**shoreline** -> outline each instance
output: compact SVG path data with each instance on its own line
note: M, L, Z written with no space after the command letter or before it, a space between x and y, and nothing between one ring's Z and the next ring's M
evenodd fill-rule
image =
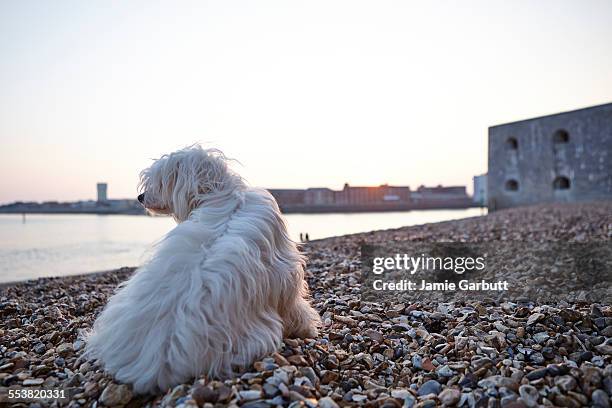
M500 211L484 216L334 237L309 242L304 248L308 259L306 274L313 298L313 305L322 317L323 327L317 339L285 339L278 352L263 358L231 379L214 381L200 377L158 395L135 396L129 386L119 384L96 363L83 361L79 331L89 328L119 283L131 275L133 268L54 278L41 278L0 287L0 335L6 348L0 350L0 387L72 387L71 406L144 406L219 407L233 405L252 407L293 406L336 408L340 406L429 407L444 405L524 407L546 404L561 406L599 406L612 397L612 307L609 302L567 301L561 298L553 302L524 301L520 303L473 297L455 301L384 299L368 302L362 295L360 246L362 242L374 243L452 241L499 243L518 241L532 243L535 251L539 242L612 242L612 201L585 204L545 205Z
M449 204L444 204L425 206L404 205L398 206L382 205L376 206L372 205L350 206L326 206L320 205L314 206L302 206L292 207L282 206L281 210L283 214L342 214L365 213L394 212L426 211L433 210L460 210L476 208L486 209L486 207L472 203L471 205L463 204L459 205ZM132 215L160 216L158 215L152 215L141 209L124 211L120 210L110 210L106 211L96 210L72 210L68 209L56 210L6 210L0 209L0 215L4 214L17 215L36 215L40 214L47 215Z
M46 280L64 280L79 279L98 276L106 274L119 273L128 270L135 271L138 267L136 266L124 266L115 269L87 272L70 275L47 276L36 278L14 281L4 282L0 282L0 290L4 289L4 288L22 284L30 284L45 283Z
M19 277L13 278L9 281L4 282L0 280L0 287L10 284L14 284L31 280L34 280L45 277L65 277L102 272L110 272L117 269L111 265L105 265L105 267L84 272L80 269L71 268L70 270L58 270L58 268L54 268L56 275L24 277L24 278ZM434 224L440 222L455 221L461 219L465 219L478 217L483 215L475 215L473 211L460 210L455 214L450 210L452 218L441 221L429 222L428 223L422 222L418 224L409 223L409 226L414 226L426 224ZM440 212L448 215L448 210L427 210L428 214L426 217L435 217L436 212ZM352 234L333 234L322 238L317 238L310 241L311 242ZM369 233L388 230L389 228L384 228L352 233L353 234L364 233ZM393 213L386 213L392 216L403 217L403 214L409 214L409 212L395 212ZM127 263L128 267L138 267L137 261L132 263ZM159 218L164 218L170 220L171 218L167 216L159 216L155 215L150 217ZM365 216L372 213L352 213L353 215ZM407 228L396 224L390 229ZM311 216L316 217L320 214L311 214L306 216ZM20 215L13 214L11 216L16 218ZM289 221L294 214L290 214L288 219ZM55 215L62 216L59 214L52 214L51 217ZM94 215L84 215L87 216L96 216ZM147 250L143 248L143 252ZM106 214L101 217L106 217ZM37 213L35 216L39 216Z

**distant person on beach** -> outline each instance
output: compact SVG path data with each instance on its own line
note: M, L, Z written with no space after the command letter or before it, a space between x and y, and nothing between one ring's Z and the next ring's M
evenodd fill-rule
M303 233L300 233L299 237L299 241L302 242L304 242Z
M305 241L308 242L309 242L309 235L307 232L305 235Z

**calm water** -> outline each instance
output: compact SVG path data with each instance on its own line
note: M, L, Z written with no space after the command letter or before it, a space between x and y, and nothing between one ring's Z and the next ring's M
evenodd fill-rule
M24 224L21 215L0 214L0 282L18 281L45 276L58 276L113 269L123 266L137 266L143 258L146 249L176 225L171 218L121 215L28 215ZM459 210L436 210L401 212L337 214L290 214L286 216L291 236L297 241L300 232L308 232L311 240L333 236L469 217L482 214L481 209L463 209Z

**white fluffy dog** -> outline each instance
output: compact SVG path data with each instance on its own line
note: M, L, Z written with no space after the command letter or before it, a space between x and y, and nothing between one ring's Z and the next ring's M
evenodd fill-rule
M244 367L278 348L284 336L315 337L321 318L308 302L308 289L304 279L304 258L288 235L284 221L274 198L265 190L248 187L240 176L229 169L224 155L216 149L204 149L196 145L162 157L141 173L141 194L139 199L147 209L156 213L171 214L179 224L160 241L150 259L127 281L120 286L94 324L93 331L87 335L86 357L99 359L107 370L120 381L133 384L135 391L141 393L161 391L204 374L214 377L226 377L232 374L234 366Z

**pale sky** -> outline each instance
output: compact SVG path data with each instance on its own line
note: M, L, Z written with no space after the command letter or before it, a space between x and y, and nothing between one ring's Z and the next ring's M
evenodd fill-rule
M237 169L252 185L274 188L341 187L345 181L355 185L410 185L459 184L471 186L472 176L487 171L487 126L612 101L612 1L353 1L165 1L13 1L0 2L0 204L20 200L61 200L94 199L96 181L109 182L109 198L135 197L138 172L158 156L198 141L217 147L242 163Z

